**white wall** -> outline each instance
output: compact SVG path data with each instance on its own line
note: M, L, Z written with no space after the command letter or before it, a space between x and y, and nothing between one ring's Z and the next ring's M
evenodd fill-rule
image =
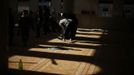
M18 11L29 10L29 1L25 1L25 2L20 1L19 3L18 1Z
M74 8L74 12L78 14L82 13L81 12L81 10L89 10L89 4L88 3L90 2L83 0L75 0Z
M74 0L74 13L80 14L82 10L91 11L96 11L97 5L97 0Z
M38 0L31 0L27 1L22 1L24 2L20 1L18 3L18 11L23 11L24 9L28 10L35 11L38 9Z
M69 13L73 12L74 8L74 0L64 0L64 5L63 10L65 13Z

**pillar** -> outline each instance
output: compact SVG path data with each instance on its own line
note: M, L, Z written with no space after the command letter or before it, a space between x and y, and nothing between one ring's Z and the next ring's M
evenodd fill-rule
M7 74L8 66L8 61L7 46L7 30L8 26L7 28L8 24L8 0L0 0L0 8L2 9L0 13L0 71L1 75L7 75L6 72Z

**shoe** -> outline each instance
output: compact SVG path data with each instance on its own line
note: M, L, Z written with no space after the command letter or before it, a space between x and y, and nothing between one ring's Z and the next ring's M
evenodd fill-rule
M70 43L72 40L73 39L69 39Z
M66 39L61 39L65 42L66 42Z
M72 39L69 39L69 43L72 43Z

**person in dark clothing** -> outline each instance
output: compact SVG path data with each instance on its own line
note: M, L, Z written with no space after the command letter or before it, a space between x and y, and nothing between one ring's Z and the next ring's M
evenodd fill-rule
M39 38L41 33L40 34L41 28L41 22L39 14L39 11L37 11L35 15L35 19L36 25L35 23L36 33L36 38Z
M41 24L43 21L43 11L40 5L39 7L39 14Z
M66 30L65 33L65 39L70 39L70 41L75 40L75 37L77 29L78 22L77 19L74 14L67 14L67 18L73 20L71 21L70 21L69 25L68 25Z
M30 11L29 16L30 25L33 31L35 31L35 28L34 23L35 25L35 20L34 15L32 11Z
M20 29L21 37L23 45L23 46L27 46L29 38L29 34L30 28L31 27L30 24L30 19L28 13L28 11L26 10L24 10L20 19L19 24L20 28L19 26Z
M60 32L60 28L59 25L53 17L51 16L49 20L50 23L49 24L50 27L52 32L59 33Z
M8 38L9 44L9 46L11 46L13 42L14 32L14 17L13 17L11 8L9 8L9 23L8 30L8 34L9 40Z
M48 7L44 6L44 18L43 31L45 36L50 30L49 31L49 26L50 14L50 9Z
M72 24L70 28L71 34L70 36L72 40L75 40L76 36L77 27L78 25L78 21L75 15L76 14L72 14L71 16L72 20L72 23L70 24Z

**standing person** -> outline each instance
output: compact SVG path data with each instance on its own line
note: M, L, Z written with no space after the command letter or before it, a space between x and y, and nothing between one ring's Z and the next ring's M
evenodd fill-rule
M46 6L44 6L44 18L43 31L45 36L50 30L49 29L50 16L50 9Z
M24 10L21 17L19 22L20 28L21 37L23 45L23 46L27 46L29 38L29 34L30 28L31 27L30 24L30 19L28 14L28 10Z
M34 15L32 11L29 12L29 17L30 25L33 31L35 31L35 25L34 27L35 22Z
M43 22L43 11L41 6L39 6L39 14L41 25Z
M35 25L36 29L36 38L39 38L41 33L40 34L41 28L41 21L39 13L39 11L36 12L36 18L35 16L36 25L35 23L36 27Z

